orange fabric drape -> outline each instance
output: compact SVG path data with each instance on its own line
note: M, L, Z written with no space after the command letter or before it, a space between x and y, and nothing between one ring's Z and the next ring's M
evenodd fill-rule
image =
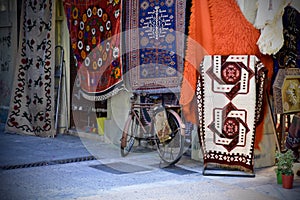
M199 67L202 60L205 55L214 53L213 52L212 40L213 41L212 35L211 24L210 20L209 13L208 1L204 0L192 0L191 12L190 19L188 36L187 41L187 48L186 52L183 79L181 91L181 95L180 102L185 118L185 120L193 123L197 125L197 109L195 95L196 86L197 78L199 74Z
M261 54L256 43L260 35L260 33L244 16L235 0L192 0L191 15L189 29L189 34L187 39L186 62L185 61L184 77L182 85L180 103L182 106L184 116L186 120L198 125L197 108L195 97L195 93L197 78L199 74L199 66L205 54L216 55L256 55L263 63L268 70L268 78L271 79L273 68L273 61L271 57L266 55ZM255 148L259 149L259 143L261 142L263 133L263 121L256 128L256 137Z

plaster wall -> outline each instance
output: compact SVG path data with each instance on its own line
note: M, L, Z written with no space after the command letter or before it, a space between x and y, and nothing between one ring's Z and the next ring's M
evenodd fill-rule
M7 118L9 108L11 92L13 83L13 78L16 61L17 45L17 4L16 0L0 0L0 60L0 123L5 123Z

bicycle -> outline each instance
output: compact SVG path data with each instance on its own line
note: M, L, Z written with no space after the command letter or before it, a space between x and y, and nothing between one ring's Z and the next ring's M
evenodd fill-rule
M166 164L171 165L177 163L183 155L185 147L185 128L180 116L180 107L177 103L169 102L165 102L163 94L156 95L144 94L134 94L130 99L131 106L128 117L125 123L121 140L121 155L124 157L129 154L135 146L140 145L142 140L146 141L148 144L156 146L156 148L160 157ZM145 102L138 102L143 98ZM136 143L138 140L138 145Z

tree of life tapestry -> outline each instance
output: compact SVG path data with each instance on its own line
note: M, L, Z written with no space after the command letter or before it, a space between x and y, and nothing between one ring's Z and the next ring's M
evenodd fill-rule
M120 46L121 16L122 13L121 0L93 0L89 1L81 0L64 0L64 7L68 22L68 25L72 48L77 62L76 66L70 66L73 67L77 67L77 78L79 83L80 91L84 98L93 101L100 101L105 100L112 96L122 89L123 82L122 69L122 63Z
M126 1L125 9L126 14L125 35L125 43L124 43L126 52L125 56L126 62L126 86L131 90L135 91L142 90L155 93L156 92L167 92L171 90L175 91L180 88L181 82L181 77L183 69L184 45L185 17L186 0L162 0L158 1L144 0L132 0L130 1Z
M54 94L55 46L55 0L49 0L38 1L34 0L24 0L22 6L19 52L18 50L17 63L15 73L9 113L6 125L6 130L12 132L42 136L55 136L54 123L54 103L55 105Z
M257 104L256 79L256 71L263 67L262 63L255 56L241 55L235 55L225 56L215 55L213 56L205 56L201 66L202 74L197 85L197 94L200 129L200 139L203 150L204 168L213 163L224 167L238 170L242 170L246 172L253 172L254 160L253 156L254 152L255 129Z

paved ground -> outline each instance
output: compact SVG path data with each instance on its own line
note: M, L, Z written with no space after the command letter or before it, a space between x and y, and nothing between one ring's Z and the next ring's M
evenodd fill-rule
M3 125L0 125L0 199L86 199L131 200L135 199L148 200L172 200L227 199L253 199L257 200L264 199L300 199L300 177L295 177L293 189L288 190L277 184L275 176L274 167L255 169L255 178L220 176L202 176L202 163L192 160L188 156L184 156L176 166L163 169L156 151L142 149L124 158L120 156L119 147L111 144L104 143L98 136L93 139L66 135L59 135L54 138L44 138L7 133L3 132ZM300 167L297 162L295 169Z

